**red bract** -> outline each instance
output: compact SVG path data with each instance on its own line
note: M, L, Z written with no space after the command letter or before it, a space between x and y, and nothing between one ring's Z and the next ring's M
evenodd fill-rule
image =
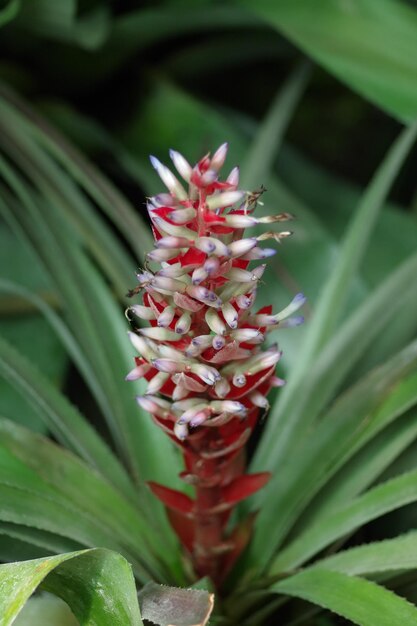
M234 168L224 182L219 181L218 173L225 160L228 147L225 143L212 156L206 155L193 167L177 152L171 151L170 155L177 170L187 184L187 191L174 174L153 156L151 161L168 190L148 200L148 209L155 238L155 249L148 254L146 269L137 274L139 285L132 293L143 291L143 302L128 308L137 318L148 321L148 325L129 335L140 356L135 359L136 366L127 376L128 381L143 377L148 381L147 393L136 400L183 451L185 468L180 477L195 488L195 498L151 482L150 489L165 505L172 526L189 556L197 576L209 575L218 586L248 543L253 522L253 516L230 531L227 527L232 507L264 486L269 478L268 472L246 476L244 448L260 416L268 407L267 395L273 386L281 386L284 382L275 376L275 367L282 354L276 345L263 350L266 333L281 326L293 326L302 322L302 317L289 317L304 304L305 297L299 293L284 310L274 315L270 306L253 313L257 287L265 268L263 264L251 266L252 262L268 258L276 252L272 248L261 248L259 243L270 238L277 241L291 234L287 231L244 237L244 229L259 224L271 224L292 218L288 213L258 218L254 214L260 192L238 191L239 169Z

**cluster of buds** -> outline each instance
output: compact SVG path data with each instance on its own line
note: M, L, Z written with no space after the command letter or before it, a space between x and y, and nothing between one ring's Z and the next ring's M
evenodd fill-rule
M187 190L174 174L155 157L150 160L168 190L149 199L147 205L155 240L155 248L147 254L146 268L137 273L138 286L128 294L143 293L142 303L133 305L126 311L129 321L146 320L150 325L129 333L131 341L140 356L135 359L136 366L127 376L128 380L147 379L147 392L136 399L140 405L182 450L185 464L182 479L195 487L195 498L155 483L150 483L151 490L165 505L170 522L187 552L197 575L209 575L219 585L249 540L253 518L246 520L230 531L227 527L233 506L265 485L269 477L268 472L246 475L244 447L259 418L268 408L267 396L272 387L282 386L285 382L275 375L275 367L282 354L276 344L262 351L266 334L275 329L299 325L304 319L300 316L292 316L306 301L300 293L280 312L273 315L271 306L253 312L257 288L266 266L262 263L250 268L251 262L264 260L276 253L274 248L261 247L260 242L270 239L279 242L292 233L269 231L257 236L243 237L244 229L260 224L289 221L293 217L287 213L258 218L253 214L262 192L238 191L239 169L234 168L223 183L219 179L218 173L226 158L227 144L223 144L212 156L206 155L193 167L176 151L169 152L175 168L187 184Z

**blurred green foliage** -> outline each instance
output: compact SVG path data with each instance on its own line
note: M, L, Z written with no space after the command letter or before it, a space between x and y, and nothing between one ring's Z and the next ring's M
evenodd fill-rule
M151 241L143 199L161 188L146 159L150 151L165 161L169 147L178 149L192 162L227 139L230 145L228 165L242 164L243 185L267 187L265 212L274 206L297 215L293 235L270 264L259 299L280 308L290 295L302 289L309 296L308 325L299 331L282 331L279 337L285 356L280 367L289 384L276 398L251 458L253 467L274 470L275 480L249 508L261 506L252 547L230 580L224 611L241 624L267 624L270 614L287 626L325 626L344 623L291 596L307 600L363 626L417 624L416 611L401 599L402 594L415 602L416 536L395 537L415 527L417 492L416 461L417 216L415 126L417 115L417 6L401 0L148 0L4 0L0 5L0 155L1 159L0 290L0 415L53 437L70 452L4 419L0 423L0 560L24 559L99 545L122 553L132 564L139 585L149 578L181 585L190 577L160 506L146 492L147 477L175 487L181 461L165 437L137 407L123 381L132 356L125 337L124 296ZM323 550L337 551L345 544L371 543L323 560ZM396 597L366 577L398 590ZM314 556L320 571L305 566ZM119 558L106 553L102 562ZM374 543L389 536L393 543Z

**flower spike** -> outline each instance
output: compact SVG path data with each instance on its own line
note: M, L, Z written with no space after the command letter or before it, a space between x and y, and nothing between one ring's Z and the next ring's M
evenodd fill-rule
M168 190L148 199L147 206L155 238L155 248L147 253L145 269L137 273L138 285L129 295L142 294L142 302L127 308L126 317L134 326L141 319L145 324L128 335L138 353L134 368L126 375L126 380L147 379L146 394L136 397L137 402L183 452L185 469L180 477L195 488L195 499L156 483L150 483L151 490L164 504L173 527L183 545L197 577L210 576L218 586L245 546L235 528L229 535L226 528L231 510L235 504L263 487L269 478L269 473L246 475L244 447L258 421L264 417L269 407L268 394L273 387L282 387L285 381L275 375L275 367L283 354L276 345L263 349L267 333L278 329L296 327L304 321L302 315L293 315L305 304L305 296L299 293L279 312L274 314L270 305L254 311L257 290L266 268L264 261L276 253L276 247L260 247L264 240L282 243L292 232L288 230L275 231L274 226L294 218L284 211L270 216L256 216L256 208L265 189L250 192L238 189L239 169L234 167L224 181L219 173L226 159L228 146L225 142L211 155L207 154L193 167L177 150L170 150L170 158L183 183L155 157L150 157L151 163ZM272 230L261 233L243 235L244 230L264 225ZM185 523L189 531L183 532Z

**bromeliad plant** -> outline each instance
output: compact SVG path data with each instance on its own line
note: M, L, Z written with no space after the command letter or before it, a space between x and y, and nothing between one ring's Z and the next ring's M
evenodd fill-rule
M417 503L416 441L417 371L415 312L417 305L417 262L411 217L383 208L387 193L414 140L416 127L404 129L359 201L341 240L274 174L274 151L301 90L302 75L292 76L254 139L224 116L212 129L213 143L228 134L241 148L243 189L268 182L268 203L296 216L293 240L275 256L261 242L283 236L256 230L243 235L244 228L271 223L257 193L239 193L236 169L222 184L216 176L225 155L224 147L192 168L175 152L173 162L189 186L188 192L155 158L153 162L170 192L153 196L153 182L140 162L133 162L150 197L149 210L156 242L136 210L104 176L35 111L7 90L0 91L0 209L11 254L24 259L22 275L13 275L20 265L7 263L8 277L0 281L2 311L20 331L0 339L0 373L29 403L21 406L14 397L0 422L0 559L15 562L0 566L0 626L9 626L35 589L42 588L65 599L82 626L137 626L142 623L135 590L140 589L141 615L161 624L205 624L213 603L209 593L193 590L192 600L181 587L218 585L213 624L263 626L269 623L306 626L338 623L330 611L362 626L416 625L417 609L412 603L417 565L417 534L402 507ZM189 141L208 119L206 107L162 85L153 98L164 110L157 124L183 116L190 128ZM305 286L314 313L303 329L280 332L282 345L306 333L277 366L288 382L282 389L273 369L280 355L268 331L301 322L299 316L283 318L303 303L297 284ZM50 375L41 374L35 364L47 349L38 325L25 328L26 312L40 311L59 341L49 353ZM59 388L58 358L67 355L86 385L68 398ZM122 376L133 363L123 309L137 326L131 337L141 355L129 377L140 399L138 407ZM150 252L144 269L138 273L142 303L124 297L133 269L146 250ZM255 451L245 470L244 442L266 411ZM102 131L100 137L125 167L133 160ZM33 408L40 417L38 434L16 423ZM361 265L367 248L379 273L373 283ZM286 302L277 275L285 281L292 304L279 314L261 307L272 302L276 311ZM398 533L383 521L387 513L397 514ZM140 125L154 137L166 135L154 131L149 115ZM376 242L370 238L378 216L381 227ZM395 250L390 266L381 272L378 266ZM34 266L43 269L43 283L32 274ZM302 177L302 163L297 165L297 183ZM337 186L337 198L350 194ZM195 486L193 498L183 480ZM264 256L270 257L262 280ZM393 240L393 224L402 237ZM343 214L335 200L335 217ZM370 523L381 522L379 534Z
M250 268L251 262L265 259L275 254L275 249L259 247L260 242L271 239L279 242L291 232L265 232L257 236L244 237L244 228L290 220L292 216L286 213L258 218L254 213L261 192L238 191L239 171L236 166L222 183L218 174L226 158L228 144L222 144L212 157L208 153L193 168L179 152L171 151L170 155L177 170L188 185L188 192L170 170L153 156L150 161L169 191L149 198L147 206L156 243L156 248L147 254L147 260L157 268L138 272L139 287L131 292L144 291L143 304L131 306L127 312L151 323L151 328L139 328L137 333L130 333L130 339L140 355L127 378L132 381L144 377L148 382L146 394L136 397L140 405L183 451L185 469L180 477L195 488L195 499L154 482L149 483L154 494L165 504L171 524L190 556L197 576L208 576L218 585L227 574L249 539L253 516L248 517L226 534L226 527L234 506L263 487L270 477L268 472L245 475L245 446L259 418L269 407L267 396L271 388L283 386L284 381L275 375L275 367L282 354L276 345L262 351L266 333L281 328L299 325L303 317L289 317L305 303L303 294L297 294L289 305L279 313L273 315L271 305L254 312L257 288L265 270L265 263Z

